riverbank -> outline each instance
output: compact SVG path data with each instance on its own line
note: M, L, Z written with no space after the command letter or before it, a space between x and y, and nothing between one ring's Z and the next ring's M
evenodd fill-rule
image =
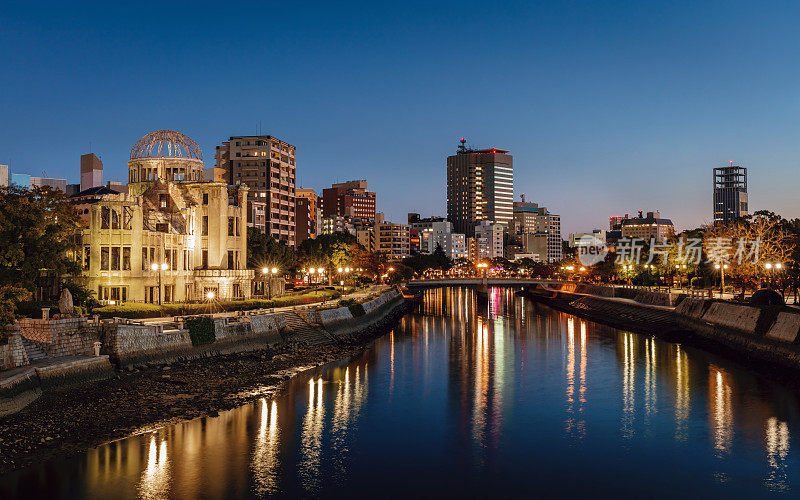
M727 358L793 385L800 367L800 316L793 308L776 306L760 307L718 300L687 297L658 297L654 291L644 298L647 302L596 295L591 290L557 289L529 288L523 293L526 297L558 310L617 328L657 336L670 342L683 342Z
M281 390L285 382L299 372L327 363L357 355L367 348L372 340L387 332L407 310L407 304L401 301L388 309L376 310L374 319L362 317L360 329L337 342L317 343L292 339L258 350L182 360L159 366L135 368L116 372L110 379L47 391L19 412L0 418L0 475L35 462L74 454L103 443L183 420L216 415L218 411L234 408Z

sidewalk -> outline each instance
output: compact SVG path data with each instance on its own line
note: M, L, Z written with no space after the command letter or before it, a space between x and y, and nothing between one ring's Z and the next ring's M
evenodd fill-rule
M355 299L357 300L378 292L387 290L392 287L388 285L373 285L365 289L360 290L344 295L339 298L305 304L294 305L265 309L270 314L323 306L346 299ZM140 321L144 324L150 325L173 322L175 316L164 316L166 317L144 318L135 321ZM245 313L249 311L222 311L224 312L213 313L212 318L237 317L241 312Z

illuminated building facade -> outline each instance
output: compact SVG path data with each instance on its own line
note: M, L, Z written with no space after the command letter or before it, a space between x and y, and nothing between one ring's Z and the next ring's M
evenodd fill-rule
M512 220L513 188L513 157L508 151L494 148L478 150L468 149L465 145L465 139L462 139L457 154L447 157L447 219L453 223L454 231L465 234L468 238L473 236L476 225L481 221L487 221L493 224L499 224L508 230Z
M253 271L246 270L246 229L244 208L248 190L246 186L228 186L225 182L203 181L203 163L200 149L190 138L178 132L163 130L146 135L133 148L130 155L128 193L117 193L108 189L93 196L75 197L74 202L85 223L78 237L78 253L87 287L97 292L97 298L104 303L132 301L143 302L178 302L195 300L249 298Z

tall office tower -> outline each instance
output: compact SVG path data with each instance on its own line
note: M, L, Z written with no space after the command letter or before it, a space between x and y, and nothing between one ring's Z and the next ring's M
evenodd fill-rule
M374 221L376 214L376 193L367 191L367 180L356 180L348 182L333 184L331 188L323 189L322 217L340 216L365 220Z
M296 188L296 241L299 246L305 239L314 238L321 232L321 211L318 197L312 189Z
M512 219L513 187L513 156L508 154L508 150L492 149L473 150L466 147L463 137L456 154L447 158L447 218L454 224L454 231L465 234L469 237L473 236L477 224L484 220L494 224L499 224L508 230Z
M249 186L247 214L247 225L253 227L282 241L293 248L296 244L295 174L296 150L294 146L268 135L256 136L232 136L215 149L216 168L224 170L223 178L231 185L244 185Z
M9 165L0 165L0 187L8 187L10 183L10 176Z
M748 215L747 172L747 168L733 165L731 160L730 166L713 168L713 182L714 186L713 197L713 221L715 225L727 223L734 219Z
M81 174L80 181L80 191L84 191L93 187L103 186L103 162L93 153L89 153L80 156L80 170Z

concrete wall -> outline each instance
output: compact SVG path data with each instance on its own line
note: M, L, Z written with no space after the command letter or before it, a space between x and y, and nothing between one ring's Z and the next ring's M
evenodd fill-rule
M717 325L739 330L753 335L756 331L756 327L762 310L756 307L723 302L713 302L703 315L702 320Z
M779 313L777 318L768 331L766 335L767 338L771 338L779 341L792 343L796 341L800 332L800 314L792 312L785 311Z

